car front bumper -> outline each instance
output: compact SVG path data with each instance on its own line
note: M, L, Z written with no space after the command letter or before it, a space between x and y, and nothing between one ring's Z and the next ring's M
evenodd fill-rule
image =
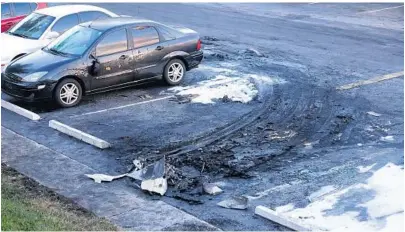
M8 95L21 100L29 102L52 99L53 94L53 90L56 84L48 83L42 83L20 82L14 82L4 77L4 72L1 75L1 88L2 92Z

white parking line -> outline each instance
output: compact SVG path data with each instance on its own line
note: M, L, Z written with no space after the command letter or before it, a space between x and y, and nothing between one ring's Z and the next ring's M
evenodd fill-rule
M50 120L49 123L49 127L50 127L70 136L80 140L97 147L101 149L103 149L107 148L111 146L108 142L86 133L71 127L55 120Z
M372 84L374 83L383 81L395 78L400 77L404 75L404 71L400 71L402 72L398 72L385 75L376 77L368 80L364 80L357 82L340 86L335 89L339 90L346 90L358 87L364 85Z
M108 111L120 109L133 106L140 105L153 102L162 100L167 99L172 97L174 95L172 95L164 97L155 99L154 99L146 101L139 102L131 104L115 107L101 110L85 113L78 115L71 116L70 118L72 118L89 115L106 112Z
M399 5L401 6L397 6L385 8L375 10L360 12L357 14L362 14L373 13L381 11L393 9L397 8L404 7L404 5Z
M40 117L39 115L35 113L18 106L6 101L2 99L1 102L1 107L2 107L11 111L22 116L27 118L31 120L35 120L35 121L40 119Z

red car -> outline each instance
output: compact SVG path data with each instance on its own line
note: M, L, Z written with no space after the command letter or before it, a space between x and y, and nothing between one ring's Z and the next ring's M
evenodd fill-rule
M46 8L47 7L47 3L31 3L16 2L12 3L1 3L1 32L5 32L6 31L21 20L32 12L38 9Z

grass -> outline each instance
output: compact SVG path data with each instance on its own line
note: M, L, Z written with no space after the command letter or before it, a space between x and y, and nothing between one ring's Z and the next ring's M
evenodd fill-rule
M105 219L99 218L90 212L80 207L67 198L61 196L32 180L22 175L4 164L2 164L1 169L1 230L4 231L10 230L17 231L27 230L32 231L99 231L115 231L118 229Z

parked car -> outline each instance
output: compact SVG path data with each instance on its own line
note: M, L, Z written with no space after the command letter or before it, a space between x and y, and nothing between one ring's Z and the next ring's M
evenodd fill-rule
M26 17L5 33L1 33L1 44L2 48L1 59L2 72L5 66L11 61L31 52L35 51L47 45L65 31L80 23L100 19L119 16L109 11L99 7L84 5L63 5L37 10Z
M71 107L76 105L81 101L83 94L91 94L125 87L141 83L146 80L161 78L169 85L177 85L183 80L186 71L198 66L203 58L199 34L191 29L180 27L172 27L148 20L122 17L102 20L81 24L69 30L44 48L12 62L1 75L1 86L3 93L28 101L52 99L63 107Z
M36 10L45 8L47 7L47 3L32 3L16 2L14 3L1 3L1 32L4 32L20 21L32 12Z

